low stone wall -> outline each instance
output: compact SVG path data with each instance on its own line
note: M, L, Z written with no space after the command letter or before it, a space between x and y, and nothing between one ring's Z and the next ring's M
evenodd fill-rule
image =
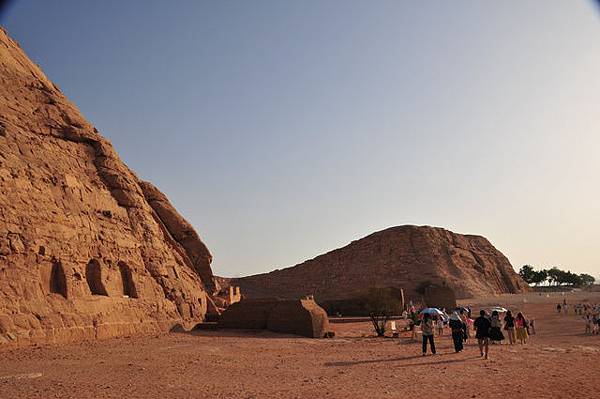
M267 329L276 332L295 334L315 338L322 338L329 330L329 322L325 310L312 300L306 299L294 301L292 300L278 302L269 315L267 323Z
M233 304L222 314L218 324L220 328L257 329L265 329L275 332L300 335L312 338L323 338L329 330L329 323L327 315L324 309L311 299L293 300L285 300L267 299L265 300L243 300Z
M261 300L243 300L233 304L223 312L218 322L219 328L250 329L267 329L267 323L269 315L277 303L277 300L271 299L263 299Z

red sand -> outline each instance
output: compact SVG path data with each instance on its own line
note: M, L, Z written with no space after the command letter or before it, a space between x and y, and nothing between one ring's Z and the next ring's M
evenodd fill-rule
M210 331L188 334L171 334L154 338L123 339L55 347L36 347L0 352L0 398L265 398L362 398L369 397L402 398L422 397L507 398L586 398L599 397L600 371L598 364L600 352L600 336L585 336L583 321L576 315L558 316L554 306L562 297L547 298L528 295L528 304L522 304L522 297L513 296L509 299L536 320L538 334L525 346L491 346L490 361L482 360L473 341L462 354L454 354L448 336L437 340L438 355L421 357L419 344L404 337L399 340L360 336L372 333L368 323L333 324L338 334L334 339L308 339L262 332ZM484 302L508 304L507 298L489 299ZM571 304L577 300L567 296Z

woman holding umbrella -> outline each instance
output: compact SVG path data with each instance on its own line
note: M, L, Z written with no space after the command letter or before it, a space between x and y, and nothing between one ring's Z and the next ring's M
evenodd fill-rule
M464 349L463 344L463 338L465 333L466 327L465 323L461 319L457 311L455 311L450 317L449 322L449 326L452 332L452 338L454 345L455 351L456 353L460 352Z
M421 322L421 328L423 340L422 346L423 356L426 356L427 350L427 344L429 340L429 342L432 354L436 355L436 350L434 340L434 325L430 313L423 313L423 319Z

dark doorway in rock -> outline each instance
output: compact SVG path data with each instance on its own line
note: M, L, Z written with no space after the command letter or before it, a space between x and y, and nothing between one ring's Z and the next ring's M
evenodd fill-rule
M137 291L133 280L132 273L130 267L126 263L122 262L118 262L118 266L120 271L123 287L123 295L132 298L138 298Z
M55 262L52 266L50 277L50 292L53 293L58 294L66 298L67 298L67 287L66 278L63 266L60 262Z
M107 291L102 281L102 277L101 266L97 260L93 259L86 265L86 280L92 295L99 295L108 296Z

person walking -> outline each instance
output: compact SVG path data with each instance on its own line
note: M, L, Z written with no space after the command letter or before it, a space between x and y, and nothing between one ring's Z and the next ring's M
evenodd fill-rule
M490 320L486 316L485 310L480 310L480 316L474 321L474 326L476 330L476 338L478 342L481 357L485 356L486 361L488 359L489 349L489 340L491 324Z
M434 339L434 323L429 314L425 313L421 322L421 328L423 340L422 347L423 356L426 356L427 352L427 343L429 342L432 354L436 355L436 351Z
M413 319L409 319L409 329L411 333L411 339L415 341L417 340L416 324Z
M470 319L467 314L463 309L461 309L459 314L460 320L464 323L465 327L465 328L463 336L463 340L465 343L469 337L470 339L470 328L469 321Z
M512 345L516 342L515 321L511 311L509 310L504 318L504 329L505 331L506 329L509 340L510 345Z
M453 313L450 317L449 322L449 326L451 330L452 334L452 339L454 344L455 352L457 353L461 352L464 348L463 343L466 327L465 323L461 319L457 312L453 312Z
M444 322L442 317L440 316L438 316L436 322L435 327L436 325L437 335L439 336L443 336L444 328Z
M520 344L526 344L527 342L528 337L527 326L527 321L524 316L520 311L516 316L515 320L516 334L517 340L519 340Z
M588 315L586 316L585 317L585 334L592 334L592 318Z
M534 320L533 318L529 320L529 326L528 333L531 335L536 335L535 322L535 318Z
M467 338L470 338L471 336L471 330L473 329L473 325L474 323L473 319L469 318L467 318L466 323L466 334Z
M490 321L491 326L490 331L490 340L494 343L501 343L505 338L502 332L501 326L501 322L499 317L499 313L497 311L493 311Z

